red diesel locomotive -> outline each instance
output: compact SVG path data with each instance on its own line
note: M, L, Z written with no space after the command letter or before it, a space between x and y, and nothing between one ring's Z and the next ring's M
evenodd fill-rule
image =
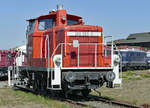
M112 46L111 51L106 52L103 42L103 32L102 27L99 26L85 25L81 17L75 15L67 14L66 10L62 9L61 5L57 5L57 11L51 11L49 14L41 16L37 18L28 20L29 24L27 28L27 66L20 66L15 69L15 85L23 85L29 88L33 88L33 90L38 91L56 90L65 92L66 94L70 92L79 91L84 95L88 95L91 89L96 89L102 86L106 81L108 87L112 87L112 83L115 78L115 75L113 71L114 67L113 68L114 63L112 58L113 56L113 45L109 45L109 50Z

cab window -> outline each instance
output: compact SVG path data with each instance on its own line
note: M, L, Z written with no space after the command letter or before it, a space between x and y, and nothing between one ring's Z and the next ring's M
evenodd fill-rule
M40 21L39 19L39 24L38 29L41 30L45 30L51 28L55 25L54 22L54 20L52 19L41 19Z
M78 21L76 20L72 20L68 19L67 21L67 25L71 25L78 24Z
M29 25L28 26L27 31L29 34L33 33L35 25L35 20L31 21L29 21Z

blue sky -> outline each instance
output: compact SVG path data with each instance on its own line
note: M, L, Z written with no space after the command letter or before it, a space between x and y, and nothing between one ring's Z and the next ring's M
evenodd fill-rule
M40 15L46 14L53 9L56 9L56 5L59 4L63 4L64 8L69 12L67 13L78 15L83 17L84 21L86 24L95 25L99 25L103 27L104 35L112 35L114 39L126 38L129 34L133 33L146 32L150 32L150 8L149 3L150 5L150 0L1 0L0 3L0 49L5 49L12 48L16 46L21 45L25 43L25 33L27 24L26 20L32 18L38 17Z

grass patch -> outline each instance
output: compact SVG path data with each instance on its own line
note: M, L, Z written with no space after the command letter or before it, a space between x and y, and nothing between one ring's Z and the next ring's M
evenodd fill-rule
M124 75L122 77L123 79L127 79L128 77Z
M9 108L11 105L11 107L16 106L18 106L18 108L22 106L26 106L21 108L25 108L29 106L31 106L28 108L33 108L31 107L38 108L72 108L72 106L67 103L61 102L57 100L52 99L47 97L42 96L33 94L29 92L25 92L17 90L14 90L7 88L3 89L0 89L0 107L4 107L4 106ZM73 108L79 108L81 107L73 106Z
M140 73L140 76L144 78L150 78L150 74Z
M133 78L131 77L130 77L126 80L142 80L142 78L138 77Z
M101 96L102 99L113 100L115 99L109 96Z
M124 75L129 76L133 76L134 75L133 71L128 71L124 73L126 74Z
M65 104L61 102L59 102L56 100L55 100L45 97L39 95L35 95L31 93L27 93L22 91L18 91L14 92L15 95L20 98L23 98L24 104L27 102L31 102L36 104L40 104L38 103L43 104L50 107L55 108L71 108Z
M127 72L123 72L122 78L126 81L131 80L141 80L145 78L150 78L150 73L139 71L125 71Z
M129 101L130 102L138 105L142 105L144 103L150 104L150 96L149 92L150 88L149 82L150 84L150 70L137 70L133 71L127 71L122 73L123 81L123 85L122 87L124 88L116 89L109 89L105 87L100 88L99 90L102 94L102 95L107 97L107 96L112 98L113 99L121 100L125 101Z

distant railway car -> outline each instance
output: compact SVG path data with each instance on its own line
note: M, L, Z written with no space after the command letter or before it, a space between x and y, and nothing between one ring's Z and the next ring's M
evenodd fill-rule
M146 56L147 68L150 68L150 52L146 52Z
M16 52L11 50L0 50L0 79L7 79L7 74L8 76L7 69L8 71L8 66L13 66L14 60L14 59Z
M147 67L146 57L146 53L147 52L136 49L120 49L119 52L121 55L122 60L121 63L122 61L122 66L123 70L127 70L142 69L146 69ZM118 53L118 51L115 52Z
M25 66L27 62L26 57L26 46L20 46L16 48L15 48L12 50L0 50L0 79L4 80L3 79L7 80L8 76L7 78L8 74L8 67L11 66Z
M15 72L14 73L14 85L20 86L24 86L31 89L35 91L46 91L51 90L63 92L63 94L73 93L77 92L81 92L83 95L87 96L92 89L96 89L100 87L105 83L107 83L107 87L112 87L113 82L116 77L114 76L119 76L116 70L114 63L115 59L113 59L113 44L110 45L111 49L109 53L107 51L104 55L105 46L103 44L103 32L102 27L98 26L89 25L85 25L81 17L75 15L67 14L66 10L62 9L62 5L59 5L57 11L51 11L49 14L41 16L37 18L28 20L29 24L27 28L27 66L19 66L14 68ZM121 79L115 80L117 81Z

